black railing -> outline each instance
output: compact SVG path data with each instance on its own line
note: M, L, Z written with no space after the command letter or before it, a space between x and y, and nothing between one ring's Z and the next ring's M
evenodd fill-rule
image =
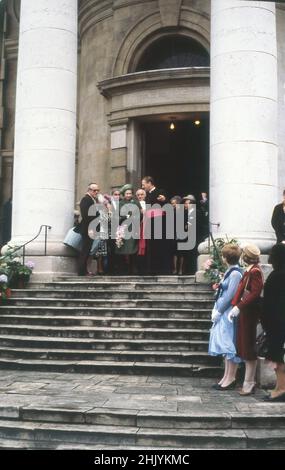
M42 232L42 231L44 227L44 254L40 254L36 256L47 256L47 243L48 229L49 231L52 227L48 225L41 225L39 230L36 236L31 239L22 245L17 247L12 251L12 254L15 253L20 250L23 250L22 256L23 260L23 265L25 262L26 250L26 246L28 245L38 238Z
M209 231L208 246L209 254L210 252L210 246L212 241L213 247L214 252L219 259L220 259L220 253L216 245L211 228L213 226L220 227L220 223L215 223L209 222Z

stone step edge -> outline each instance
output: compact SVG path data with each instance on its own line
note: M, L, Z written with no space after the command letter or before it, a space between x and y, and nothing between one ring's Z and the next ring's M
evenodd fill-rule
M182 443L195 445L202 449L205 445L209 450L209 445L218 446L224 445L228 448L251 448L257 446L263 445L267 448L271 448L273 443L277 444L281 440L283 447L285 439L285 430L274 430L266 431L257 429L251 430L232 429L222 430L189 430L173 429L169 430L156 428L146 428L91 425L87 426L78 424L74 425L70 424L54 424L41 422L33 423L25 421L19 422L4 420L0 422L0 431L2 435L6 432L16 434L25 433L26 438L31 438L38 443L42 441L46 441L46 433L49 437L50 443L57 441L61 437L66 440L68 436L77 443L84 444L84 439L88 439L86 443L90 445L90 438L98 438L97 442L112 437L115 443L123 437L125 440L124 445L135 445L135 443L148 445L152 441L172 441L175 447ZM110 443L103 443L111 447Z
M164 293L169 291L169 286L162 285L161 290L157 289L133 289L133 286L126 288L118 290L118 291L114 290L114 292L122 292L127 293L131 292L146 293ZM38 287L34 286L32 287L28 287L24 289L14 288L13 291L21 293L24 292L47 292L47 293L56 291L57 290L47 285L47 287ZM214 296L214 291L210 289L201 288L197 289L182 289L176 290L177 284L172 284L175 290L175 293L179 292L180 293L186 293L199 294L203 293L208 294L213 294ZM100 284L100 287L108 287L106 286L115 287L123 286L123 283L109 284L107 282L105 286ZM91 288L82 289L78 289L79 292L83 292L90 293ZM68 292L73 291L72 286L70 286L70 289L64 289L64 292ZM180 284L179 287L183 287ZM103 290L102 288L102 292L106 292ZM101 292L100 290L98 291L95 292Z
M124 374L136 374L140 375L143 373L158 372L163 375L178 372L184 373L187 375L209 373L216 375L221 373L221 367L217 366L198 364L185 364L165 362L163 363L159 362L119 361L115 362L107 361L54 361L42 359L43 360L34 359L30 360L20 359L10 359L0 358L0 368L13 370L26 369L36 370L65 371L82 372L82 370L95 370L99 372L106 373L107 370L118 370Z
M191 328L183 329L174 328L166 329L154 328L150 328L112 327L101 327L73 326L67 327L36 325L23 324L21 325L10 325L6 324L2 325L0 323L0 329L28 329L38 331L36 330L55 331L69 331L74 332L79 331L100 332L104 331L109 332L117 332L144 333L142 332L151 333L163 333L167 332L172 333L190 333L208 334L208 330L196 329Z
M34 302L40 302L38 301L44 302L48 301L53 303L61 301L78 303L80 302L93 303L97 303L102 302L106 303L106 301L115 303L124 302L144 302L151 303L155 302L160 303L166 302L175 303L175 305L180 304L184 302L193 303L194 305L199 303L204 304L209 303L214 304L214 300L210 299L168 299L164 300L160 299L102 299L70 298L62 297L57 298L53 297L54 298L36 297L13 297L12 295L11 300L21 302L25 301ZM6 304L1 307L9 307L9 300Z
M0 352L17 352L46 353L79 354L92 354L116 356L121 355L158 356L166 356L188 357L199 356L211 359L212 356L209 356L207 352L203 351L174 351L162 350L158 351L130 350L97 350L89 350L77 349L73 350L63 349L52 349L48 350L44 349L21 347L8 347L0 346Z
M101 316L96 316L88 315L90 316L78 315L77 316L63 315L51 316L47 315L43 316L35 315L21 314L23 315L7 314L1 314L0 319L0 323L2 318L9 319L34 319L55 320L72 320L85 321L83 320L92 321L123 321L134 322L134 321L146 323L153 322L159 322L163 323L168 322L177 322L182 323L191 322L195 323L200 322L207 324L212 320L205 318L159 318L153 317L149 318L141 317L123 317Z
M98 433L102 434L107 433L118 435L120 433L123 435L131 435L142 434L158 436L160 434L163 436L181 436L185 437L198 436L203 436L207 437L208 430L173 429L169 430L149 427L145 428L134 426L95 425L91 424L72 424L53 423L40 421L5 420L0 419L0 430L6 427L9 428L28 431L41 430L47 430L48 432L57 431L82 433L87 434ZM213 436L231 437L231 432L235 438L245 438L246 436L243 430L235 430L227 429L226 431L222 429L223 430L212 430L210 431ZM285 429L282 434L285 438Z
M81 424L79 425L94 424L99 425L106 424L106 419L114 419L123 421L118 424L109 424L113 426L131 426L123 423L127 420L132 421L134 427L151 427L143 424L144 420L155 420L159 421L159 426L152 426L156 428L163 425L162 430L166 426L170 429L177 429L172 426L177 424L179 429L181 429L181 423L189 425L199 422L199 429L209 429L202 426L204 423L207 427L210 423L219 425L218 429L241 429L241 425L246 421L247 425L250 424L252 428L259 429L255 426L259 420L265 426L265 421L268 421L268 429L272 430L272 421L280 422L283 426L281 429L285 430L285 416L262 410L259 414L250 412L211 412L195 411L190 413L184 412L175 412L151 411L127 409L117 409L105 407L94 407L90 406L90 409L78 410L56 407L26 406L21 406L1 405L0 410L0 425L2 420L11 420L14 422L24 421L29 422L38 422L62 424ZM194 429L185 426L183 429ZM53 421L55 415L57 415L56 421ZM98 419L97 424L93 421ZM72 419L72 423L68 422ZM225 427L221 427L222 423ZM171 427L169 427L172 420Z
M121 279L124 282L130 282L128 281L134 282L136 281L141 282L145 280L154 280L157 282L167 280L174 280L178 281L187 280L195 282L195 275L174 275L168 274L170 275L121 275L123 276L117 275L102 275L104 276L99 275L91 276L91 279L94 279L94 282L99 282L103 281L104 282L110 280L114 280L120 282ZM72 275L70 276L57 276L53 278L51 282L65 282L68 280L78 280L81 282L90 282L90 276L82 276Z
M13 439L12 437L8 439L4 438L0 438L0 450L88 450L92 451L97 450L103 451L101 450L146 450L146 446L125 446L121 445L93 444L79 444L70 442L54 441L48 441L40 440L42 441L32 440L25 440ZM147 446L147 450L157 450L161 451L166 450L173 450L173 447L164 447L157 446L155 447ZM186 448L179 447L175 447L175 450L185 450Z
M0 340L4 340L9 339L13 340L36 341L66 342L71 343L75 342L76 343L80 342L87 343L118 343L122 343L137 344L138 340L136 339L110 339L108 338L104 339L100 338L96 339L92 338L70 338L66 337L62 338L54 337L32 336L24 336L26 337L15 335L4 335L0 334ZM148 343L157 344L165 344L165 339L141 339L138 341L142 344L150 344ZM168 344L189 344L189 340L179 340L181 339L173 340L168 339ZM208 341L200 340L191 340L191 344L201 344L205 345L208 344Z
M162 308L148 307L143 308L129 307L114 307L97 307L96 310L106 312L111 310L117 312L132 311L136 311L142 310L146 313L151 312L155 312L184 313L203 313L203 314L211 312L210 308L203 309L201 308L178 308L171 310L166 307ZM43 306L15 305L11 305L10 306L8 302L6 305L0 305L0 310L12 309L12 311L18 309L30 310L34 311L38 309L43 310L55 310L55 311L63 309L67 311L73 311L77 309L89 311L87 310L93 307L87 306ZM21 298L16 300L22 300ZM39 299L43 301L45 299Z

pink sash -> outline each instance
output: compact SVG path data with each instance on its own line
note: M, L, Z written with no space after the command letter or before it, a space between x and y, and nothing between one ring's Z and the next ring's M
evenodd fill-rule
M138 255L141 256L145 256L146 252L146 240L144 236L145 232L146 220L151 218L160 217L166 214L166 212L161 209L157 208L158 209L150 209L145 212L144 217L140 225L140 237L138 251Z

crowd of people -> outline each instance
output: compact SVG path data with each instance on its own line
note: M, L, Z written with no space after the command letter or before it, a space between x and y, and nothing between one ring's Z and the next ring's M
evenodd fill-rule
M164 274L192 274L196 271L197 245L208 236L208 199L206 193L201 193L201 198L197 207L195 196L190 194L183 197L178 195L168 198L166 191L156 187L154 180L151 176L145 176L142 181L141 187L135 192L131 184L126 184L120 189L113 190L111 195L101 195L99 185L93 182L88 186L88 190L80 202L81 221L77 223L74 231L81 234L81 248L78 260L78 275L83 276L96 274L92 268L93 258L97 260L97 274L149 274L153 275ZM130 222L130 215L135 223L135 214L138 220L137 229L134 234L134 226ZM182 236L179 232L178 223L181 219L183 227ZM193 242L190 249L187 242L191 235ZM169 236L169 222L171 218L171 235ZM156 232L158 226L160 231L160 237ZM132 232L132 236L126 236L127 232ZM97 223L95 228L94 219Z
M97 258L98 274L108 273L121 274L183 274L196 271L197 246L208 234L208 199L206 193L202 193L198 208L194 196L189 194L183 197L176 195L168 199L165 191L157 188L152 177L148 176L142 180L142 186L135 193L131 185L125 185L119 190L114 190L111 196L101 196L99 186L94 183L90 184L87 192L80 203L82 221L73 229L81 235L82 243L79 258L79 275L94 275L90 267L93 257ZM283 202L274 208L272 219L272 225L276 233L277 243L272 249L269 260L272 265L273 270L265 282L260 263L260 249L252 243L242 249L236 244L226 244L222 250L222 258L226 271L217 291L215 303L212 313L212 324L208 351L210 355L223 357L225 366L223 377L212 386L220 392L235 389L237 371L240 363L245 363L245 374L242 387L239 391L240 396L247 396L255 393L256 381L257 355L256 342L257 326L260 322L266 334L266 358L276 373L276 386L265 399L270 402L285 401L285 367L284 360L285 324L285 189L283 195ZM139 222L136 236L125 237L126 232L132 228L128 223L130 214L129 205L137 210ZM173 215L174 237L166 237L167 214L167 204L171 209ZM183 249L183 244L189 237L191 230L195 232L195 243L191 248ZM104 226L100 212L97 207L100 201L106 209L108 223ZM177 235L178 214L182 215L184 230L183 235ZM110 230L110 222L114 213L119 214L115 230ZM157 237L154 223L157 219L161 228L161 237ZM95 219L101 221L93 231L92 237L89 228ZM148 227L150 235L147 239L144 235ZM90 213L91 206L95 210Z

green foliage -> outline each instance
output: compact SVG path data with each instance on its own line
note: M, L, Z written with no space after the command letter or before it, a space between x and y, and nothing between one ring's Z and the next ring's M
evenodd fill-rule
M227 268L225 264L223 263L222 259L222 255L221 253L224 246L228 244L233 244L238 245L237 240L233 239L216 238L215 241L215 245L211 246L210 257L204 264L205 274L206 278L209 279L210 283L214 285L219 284L222 279Z
M17 287L20 280L27 284L33 271L34 265L32 262L28 261L27 263L23 264L21 259L18 255L17 247L9 247L6 251L0 258L0 275L6 275L8 279L7 287Z

